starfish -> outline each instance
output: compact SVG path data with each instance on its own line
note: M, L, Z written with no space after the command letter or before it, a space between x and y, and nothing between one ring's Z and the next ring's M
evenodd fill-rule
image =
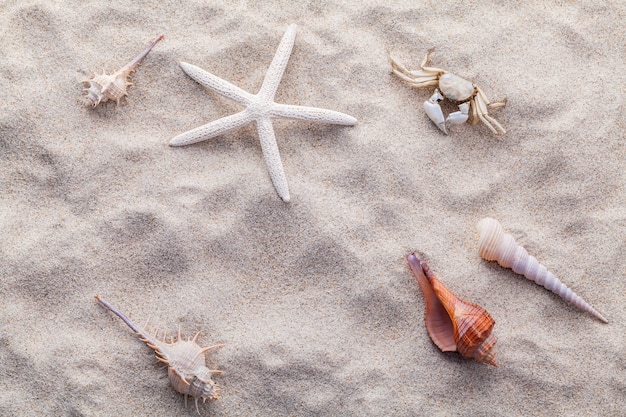
M285 203L291 201L287 181L277 145L272 123L273 118L293 119L344 125L355 125L357 121L353 116L326 109L274 103L274 97L289 59L296 36L296 25L292 24L288 28L281 41L267 72L260 90L255 96L220 78L191 64L181 62L180 65L184 72L197 82L209 89L245 107L245 109L235 114L216 120L174 137L169 146L184 146L210 139L253 122L256 124L262 150L271 179L278 194Z

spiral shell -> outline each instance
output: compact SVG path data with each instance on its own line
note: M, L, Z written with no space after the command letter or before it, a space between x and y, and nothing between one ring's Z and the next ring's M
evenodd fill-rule
M574 292L563 284L557 277L542 265L521 246L517 244L512 235L504 233L503 228L497 220L490 218L484 218L477 225L480 236L478 249L480 256L489 261L496 261L503 267L510 268L515 272L522 275L558 295L583 310L593 315L607 324L608 320L604 317Z
M95 299L103 306L118 316L151 348L155 350L158 360L168 365L168 378L175 390L185 395L185 405L188 396L194 397L196 408L199 414L198 400L215 400L219 398L219 388L212 379L212 374L222 372L208 369L205 364L205 353L210 350L222 347L223 344L203 348L196 344L200 331L191 339L183 340L179 329L177 340L170 343L158 340L156 335L152 335L134 323L125 315L96 294Z
M462 300L457 297L444 286L430 270L428 266L413 253L407 256L407 260L412 271L415 276L426 301L425 323L429 335L434 343L443 351L458 351L464 358L471 358L497 367L495 349L496 339L491 333L496 322L483 307Z
M120 101L124 96L127 96L127 87L133 84L128 81L129 75L136 69L139 64L158 42L165 37L160 35L140 54L136 58L120 69L112 74L107 74L103 72L102 74L95 74L93 78L82 81L90 86L84 90L87 90L87 104L95 108L98 104L111 100L116 102L116 108L119 107Z

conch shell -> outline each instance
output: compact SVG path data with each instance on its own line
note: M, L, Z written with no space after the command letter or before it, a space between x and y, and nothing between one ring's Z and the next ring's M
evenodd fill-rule
M164 38L164 35L160 35L141 53L133 60L112 74L109 75L103 72L102 74L95 74L93 78L82 81L90 86L86 88L87 94L87 104L95 108L99 103L103 103L111 100L116 102L116 108L119 107L120 101L123 97L128 95L126 90L128 86L133 85L128 80L129 75L136 69L139 64L148 54L157 43Z
M428 333L434 343L443 351L458 351L464 358L473 358L477 361L486 363L497 367L495 349L496 339L491 333L496 322L483 307L464 301L458 298L444 286L430 270L428 266L413 253L407 256L408 263L417 280L426 302L425 322Z
M496 261L503 267L510 268L515 272L522 275L558 295L583 310L593 315L607 324L608 320L604 317L574 292L563 284L557 277L542 265L521 246L517 244L512 235L504 233L503 228L497 220L490 218L484 218L477 225L480 236L478 249L480 256L489 261Z

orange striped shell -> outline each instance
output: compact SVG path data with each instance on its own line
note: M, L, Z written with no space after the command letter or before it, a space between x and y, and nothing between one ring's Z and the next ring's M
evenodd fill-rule
M495 349L496 340L492 333L495 322L489 313L482 307L462 300L457 297L444 286L430 270L428 266L413 253L406 257L409 265L417 280L426 302L425 322L428 333L435 344L443 351L458 351L464 358L473 358L477 361L487 363L497 367Z

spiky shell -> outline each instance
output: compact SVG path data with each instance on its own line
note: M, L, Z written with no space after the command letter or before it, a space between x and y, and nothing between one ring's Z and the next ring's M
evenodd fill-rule
M127 87L132 85L127 79L129 73L119 70L113 74L109 75L105 73L97 74L91 79L85 82L89 83L90 87L87 90L87 100L89 105L95 107L100 103L103 103L111 100L116 102L116 108L119 104L123 97L128 95L127 91Z
M481 306L461 300L445 287L430 270L427 264L420 259L414 254L408 254L407 260L424 296L426 303L425 323L429 335L434 343L443 351L458 351L464 358L471 358L497 367L495 348L496 340L492 333L495 322L489 313Z
M137 325L124 314L96 294L96 299L99 303L122 319L147 345L155 351L158 360L168 365L168 378L174 389L185 395L185 401L189 395L194 398L196 407L198 411L198 400L215 400L219 398L219 388L212 379L212 374L222 372L208 369L205 363L205 353L210 350L218 348L225 345L216 345L203 348L196 344L200 331L190 340L182 340L180 328L177 338L169 343L160 340Z
M99 104L111 100L116 102L116 108L119 107L120 102L124 97L128 95L126 88L133 84L127 80L130 75L158 42L165 37L160 35L148 45L149 46L130 62L112 74L106 74L103 70L103 74L95 74L93 78L82 81L90 86L86 88L88 105L95 107Z
M173 387L179 392L192 397L196 399L196 406L198 399L207 400L215 400L219 398L219 389L212 380L211 376L213 372L205 366L205 352L216 347L203 348L195 343L198 334L191 340L186 341L181 339L180 332L178 338L174 343L169 344L163 343L155 350L160 357L161 361L168 364L168 378Z
M505 233L500 223L492 218L483 218L477 225L480 234L478 251L481 257L490 261L496 261L503 267L510 268L515 272L522 275L558 295L583 310L593 315L607 324L608 320L604 317L578 295L566 286L552 273L543 266L520 245L518 245L513 236Z

